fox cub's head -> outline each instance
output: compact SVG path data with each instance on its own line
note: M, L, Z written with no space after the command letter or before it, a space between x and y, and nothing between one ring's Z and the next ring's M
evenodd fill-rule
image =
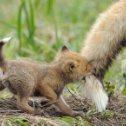
M83 57L78 53L70 51L66 46L63 46L56 60L59 62L60 62L62 68L64 73L67 73L65 74L69 76L72 81L81 80L88 74L92 72L93 72L93 67L87 62L86 58Z

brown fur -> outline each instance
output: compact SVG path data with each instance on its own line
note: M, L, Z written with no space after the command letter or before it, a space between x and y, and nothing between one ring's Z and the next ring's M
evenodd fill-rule
M2 85L9 88L10 91L18 96L17 99L17 104L20 109L26 112L30 113L34 113L35 111L28 103L28 99L30 96L34 96L36 94L40 94L40 96L44 96L49 99L48 105L49 104L55 104L59 107L62 112L68 115L72 116L76 116L78 115L83 116L83 113L74 111L69 107L61 95L63 89L65 85L71 82L73 82L77 80L82 80L84 76L92 70L91 66L87 63L86 59L81 56L77 53L70 51L64 46L55 61L50 64L44 65L24 60L11 60L5 61L2 57L1 64L4 60L4 66L2 63L1 67L4 68L4 75L2 81Z

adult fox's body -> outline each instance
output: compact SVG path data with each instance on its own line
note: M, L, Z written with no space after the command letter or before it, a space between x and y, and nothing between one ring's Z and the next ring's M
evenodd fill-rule
M94 75L90 76L90 78L87 77L84 91L85 90L89 97L93 98L92 99L95 103L99 111L103 111L106 107L108 100L108 98L102 87L102 80L106 71L111 64L113 59L113 57L114 59L121 49L123 47L126 45L126 0L121 0L116 3L112 5L109 9L102 14L100 16L96 22L93 26L91 30L87 36L86 40L83 42L85 43L83 48L82 49L81 54L89 60L87 61L91 61L95 69L95 71Z

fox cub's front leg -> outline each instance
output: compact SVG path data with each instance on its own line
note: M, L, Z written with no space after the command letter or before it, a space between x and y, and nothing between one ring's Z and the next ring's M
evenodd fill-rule
M84 118L84 113L82 112L73 111L68 104L67 104L62 96L60 96L56 103L56 104L63 113L70 116L76 117L77 116L82 116L80 117Z
M56 103L57 101L57 97L58 99L57 95L53 89L47 85L43 86L41 86L40 90L41 94L45 96L45 97L49 99L49 102L45 105L44 106L50 105Z

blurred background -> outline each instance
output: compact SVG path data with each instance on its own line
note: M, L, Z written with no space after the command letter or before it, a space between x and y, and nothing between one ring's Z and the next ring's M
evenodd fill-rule
M27 57L40 62L48 62L52 61L58 51L63 45L67 45L71 50L79 52L83 45L84 39L86 35L90 30L92 25L95 21L99 15L101 13L107 9L110 5L117 0L58 0L0 0L0 38L11 36L12 38L11 42L6 45L4 51L5 49L5 56L9 59L17 59L21 57ZM106 74L105 83L111 86L107 88L111 88L116 83L117 87L126 95L125 80L126 76L121 70L121 63L124 58L125 60L126 54L124 49L121 54L118 56L116 61L114 61L113 65L110 69Z

